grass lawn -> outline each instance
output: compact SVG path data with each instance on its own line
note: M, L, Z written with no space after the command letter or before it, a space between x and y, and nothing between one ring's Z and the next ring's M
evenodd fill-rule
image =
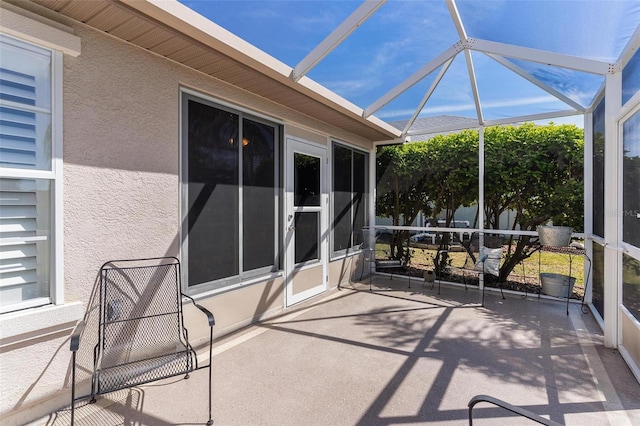
M582 298L584 291L584 266L585 260L582 256L548 252L537 252L515 267L507 279L506 288L532 292L538 292L540 288L539 272L550 272L575 277L576 281L572 298ZM424 271L433 270L434 266L433 260L437 253L437 246L419 244L411 247L412 253L409 268L413 276L421 276ZM445 280L462 282L463 272L456 269L464 266L467 255L460 246L460 251L450 251L452 269L449 276L444 277ZM389 246L382 244L377 246L376 257L381 259L385 257ZM477 282L476 275L467 273L467 283ZM466 267L472 268L470 260Z

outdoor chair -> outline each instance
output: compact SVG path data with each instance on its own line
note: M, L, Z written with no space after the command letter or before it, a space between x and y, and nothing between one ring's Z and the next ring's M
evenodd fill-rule
M465 251L465 258L463 264L453 265L448 265L448 269L456 269L461 271L465 288L467 290L467 275L474 275L478 277L489 275L499 277L499 269L503 254L503 238L498 235L484 235L484 244L480 246L480 232L474 232L468 241L459 242ZM438 250L437 256L450 256L451 249ZM484 306L484 291L487 286L483 286L482 291L482 306ZM499 288L503 299L505 299L501 283L499 283Z
M362 232L362 242L361 247L363 255L363 260L360 277L360 281L364 274L365 264L369 264L369 279L370 291L372 288L372 276L375 271L384 270L391 270L406 267L405 263L401 260L391 258L391 232L385 228L363 227ZM411 284L411 277L409 273L409 289ZM394 276L390 273L390 280Z
M92 322L96 327L97 340L93 352L93 364L91 379L91 402L95 402L96 396L170 377L181 376L188 378L190 372L203 368L209 368L209 418L206 425L213 424L211 412L211 372L214 317L209 311L181 292L179 260L173 257L109 261L102 266L99 273L98 318ZM199 367L195 351L188 341L188 333L183 321L183 298L189 299L207 318L209 329L209 364ZM81 320L71 338L70 348L72 352L71 423L74 424L74 402L90 395L76 398L76 355L87 323Z

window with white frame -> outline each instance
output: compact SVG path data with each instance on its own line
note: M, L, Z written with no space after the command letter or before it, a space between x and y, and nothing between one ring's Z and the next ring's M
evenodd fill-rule
M362 241L361 229L366 225L368 165L368 153L337 143L333 143L333 218L332 231L333 239L332 250L334 255L344 254L350 249L359 245Z
M262 118L183 92L182 101L183 120L182 151L182 211L183 223L182 254L187 288L192 291L216 289L235 284L247 279L278 271L278 221L280 185L279 166L280 126Z
M54 167L53 114L53 68L61 65L52 51L0 33L0 301L0 312L7 312L52 303L54 296L54 249L53 245L55 188L61 172Z

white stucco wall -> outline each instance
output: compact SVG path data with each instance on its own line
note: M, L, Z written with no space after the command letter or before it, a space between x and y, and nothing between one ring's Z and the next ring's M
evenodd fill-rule
M81 303L86 307L94 287L98 270L105 260L178 255L180 246L179 129L180 87L186 87L278 119L286 124L286 128L312 129L361 146L370 146L368 142L348 133L251 94L52 13L48 17L70 26L81 40L81 54L76 57L64 55L64 159L64 272L65 304ZM4 343L0 357L1 406L0 414L8 424L19 424L38 417L67 402L70 368L69 337L74 322L67 322L50 330L44 323L42 329ZM229 332L267 315L271 315L283 309L283 278L278 278L201 301L217 314L217 332ZM207 331L190 329L190 335L199 340ZM196 314L187 309L186 320L191 327ZM42 404L45 398L54 403Z

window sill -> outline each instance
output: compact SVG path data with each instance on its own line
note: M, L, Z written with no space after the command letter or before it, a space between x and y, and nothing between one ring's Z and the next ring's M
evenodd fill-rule
M0 315L0 347L23 340L40 337L59 332L64 329L73 328L78 320L82 319L84 312L84 308L82 302L74 302L61 305L50 305L42 307L27 309L20 311Z
M263 283L267 281L274 280L285 276L282 271L277 271L275 272L254 277L237 283L214 289L199 291L201 292L186 293L197 301L222 294L244 288L254 285Z
M347 258L349 258L360 254L364 251L363 250L358 248L353 248L355 249L349 249L353 251L346 252L348 253L342 252L332 253L331 257L330 258L330 262L341 260Z

